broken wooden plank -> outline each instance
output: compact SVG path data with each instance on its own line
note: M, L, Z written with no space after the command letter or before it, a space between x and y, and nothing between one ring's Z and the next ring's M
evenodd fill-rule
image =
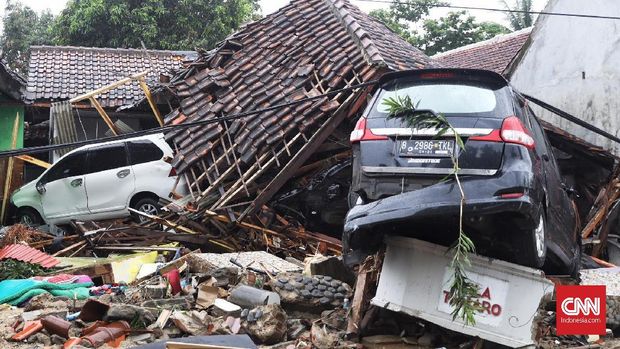
M81 247L84 245L86 245L86 241L80 241L78 242L73 244L57 252L52 255L54 257L62 256L65 253Z
M351 313L348 320L346 333L348 338L356 337L359 333L360 326L363 315L363 310L368 301L368 291L370 283L369 272L366 271L358 273L353 297L351 305Z
M19 155L15 157L21 160L35 165L46 169L50 168L53 165L51 164L33 157L28 155Z
M142 78L138 79L140 86L144 92L147 100L153 112L156 119L160 126L164 126L164 122L160 112L155 102L148 86L146 83L144 76Z
M2 205L0 212L0 224L4 222L9 199L10 196L11 184L13 176L14 158L10 157L8 160L6 175L3 192ZM15 120L13 126L11 144L11 149L15 149L17 146L20 118L19 112L17 112Z
M92 106L95 108L106 124L110 129L114 135L119 135L119 131L103 108L99 103L94 97L90 97L90 101Z
M180 247L162 247L140 246L95 246L94 249L97 250L103 250L116 251L114 250L123 251L149 251L170 252L176 252Z
M314 133L310 139L293 157L259 194L252 203L236 220L242 221L248 214L254 213L268 201L285 183L310 157L314 152L340 124L347 117L346 109L352 101L359 97L360 91L352 94L344 101L327 121Z
M151 70L146 70L140 73L132 75L105 86L75 97L70 99L70 103L75 103L83 101L104 93L123 85L139 79L145 77Z
M611 268L617 267L616 265L598 258L593 256L590 256L591 259L602 267Z

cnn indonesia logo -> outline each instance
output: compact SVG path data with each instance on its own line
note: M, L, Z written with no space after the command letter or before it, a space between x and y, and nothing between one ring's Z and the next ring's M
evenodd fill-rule
M556 325L557 335L605 335L606 331L606 291L605 286L557 286L556 291Z

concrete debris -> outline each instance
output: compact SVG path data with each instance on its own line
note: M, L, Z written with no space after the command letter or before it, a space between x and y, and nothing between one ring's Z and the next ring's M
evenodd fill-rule
M230 301L240 305L244 307L250 308L263 305L272 304L280 304L280 296L276 293L256 288L251 286L245 285L240 285L231 290L229 297Z
M190 259L190 263L206 263L209 269L228 268L251 268L272 274L282 272L300 272L301 268L295 264L263 251L252 251L248 252L226 253L221 254L211 253L207 253L193 254Z
M620 296L620 266L615 268L606 268L592 269L582 270L580 273L581 285L606 285L606 294L609 296Z
M343 264L342 256L324 256L319 254L308 258L305 261L304 273L308 275L323 275L332 277L345 282L350 285L354 284L355 276L353 272Z
M287 305L303 308L309 311L315 312L344 305L344 300L351 297L352 291L351 287L347 284L330 276L320 275L308 276L292 273L284 273L276 275L269 283L269 286L280 295L282 302Z
M247 332L257 343L264 344L275 344L286 340L287 332L287 316L284 310L277 304L269 304L255 308L256 315L254 315L252 319L247 318L244 322L244 327Z

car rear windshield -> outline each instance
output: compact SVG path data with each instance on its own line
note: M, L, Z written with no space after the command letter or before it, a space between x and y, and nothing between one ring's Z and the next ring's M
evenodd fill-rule
M484 117L494 117L503 118L514 113L510 101L508 88L504 86L490 86L482 83L470 82L465 83L445 81L410 82L397 82L387 86L382 89L369 118L384 117L389 112L384 102L388 98L409 96L418 109L427 109L439 113L449 115Z

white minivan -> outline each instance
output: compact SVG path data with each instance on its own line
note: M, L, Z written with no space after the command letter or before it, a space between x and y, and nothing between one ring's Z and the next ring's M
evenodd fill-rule
M176 174L169 162L173 155L173 151L164 138L163 134L151 135L84 146L67 153L35 180L23 186L12 194L11 202L17 209L17 217L20 222L30 225L49 224L65 224L73 220L99 220L125 217L130 215L129 207L153 215L158 214L160 209L159 198L169 198L177 180ZM179 184L178 189L184 185Z

